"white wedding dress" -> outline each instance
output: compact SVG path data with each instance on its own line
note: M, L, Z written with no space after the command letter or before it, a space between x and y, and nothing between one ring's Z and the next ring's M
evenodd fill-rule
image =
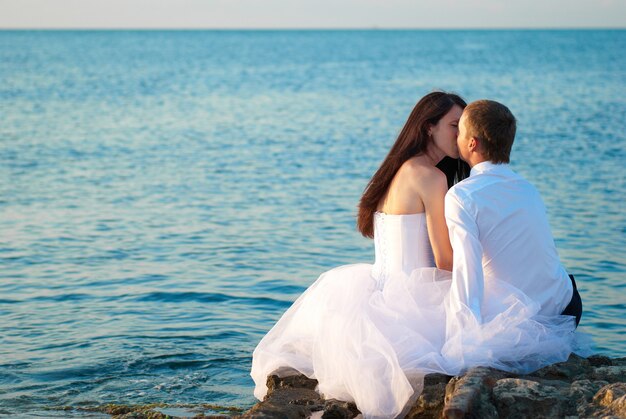
M282 376L301 373L318 381L318 391L325 397L355 402L365 418L392 418L404 415L422 389L424 375L434 372L455 375L472 366L489 366L509 371L525 373L555 362L565 361L573 350L574 338L574 319L568 316L538 316L539 306L516 288L503 282L485 284L484 324L477 324L469 311L454 312L448 298L452 273L435 268L424 214L394 215L375 213L375 264L358 264L342 266L324 273L295 302L261 341L254 351L251 374L255 382L255 396L262 401L267 392L266 381L268 375L275 374Z

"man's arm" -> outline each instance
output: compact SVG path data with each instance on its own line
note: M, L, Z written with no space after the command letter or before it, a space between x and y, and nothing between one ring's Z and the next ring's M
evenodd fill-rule
M445 210L446 222L448 227L450 240L453 250L453 272L451 288L451 293L453 308L457 311L463 311L463 306L467 307L479 323L482 323L481 308L484 290L484 280L482 264L482 246L479 240L479 233L475 218L466 209L454 193L451 191L446 194L445 201Z

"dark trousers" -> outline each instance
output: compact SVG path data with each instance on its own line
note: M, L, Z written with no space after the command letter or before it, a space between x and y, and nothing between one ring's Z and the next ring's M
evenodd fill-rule
M561 314L566 315L574 316L576 320L576 327L579 323L582 315L583 308L582 305L582 301L579 293L577 289L576 283L573 275L569 275L572 283L573 289L573 293L571 301Z

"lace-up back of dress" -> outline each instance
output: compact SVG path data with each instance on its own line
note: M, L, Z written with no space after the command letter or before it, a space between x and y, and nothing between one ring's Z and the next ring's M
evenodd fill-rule
M381 286L391 274L402 272L409 274L414 269L422 267L431 267L435 266L433 254L428 235L425 213L402 215L392 215L376 212L374 220L375 262L373 269L373 275Z

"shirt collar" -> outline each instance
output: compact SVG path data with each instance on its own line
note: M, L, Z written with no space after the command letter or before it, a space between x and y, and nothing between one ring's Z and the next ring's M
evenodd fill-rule
M483 173L490 172L497 172L495 173L501 172L504 170L509 170L509 164L505 163L501 163L497 164L490 161L485 161L480 163L479 163L472 167L470 171L470 177Z

